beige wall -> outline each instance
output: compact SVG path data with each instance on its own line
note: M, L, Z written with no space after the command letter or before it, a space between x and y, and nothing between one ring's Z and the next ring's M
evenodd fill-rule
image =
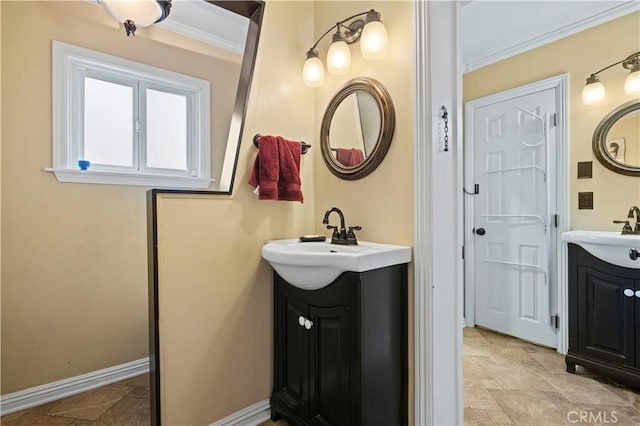
M153 40L143 30L134 38L127 38L105 11L87 2L3 2L2 27L3 90L2 95L2 195L2 227L7 231L2 236L3 267L2 274L2 394L8 393L146 357L148 353L145 187L60 183L42 168L52 166L51 122L51 40L58 40L212 80L214 73L237 76L239 64L181 50ZM232 85L214 80L212 86L214 102L228 102L227 112L219 113L216 105L212 108L214 129L220 129L218 137L225 141L235 90ZM200 46L200 53L215 54ZM224 144L213 154L222 155Z
M413 4L407 1L390 1L374 2L344 1L336 2L322 1L314 3L314 15L315 35L319 36L337 21L353 14L373 8L381 13L389 38L389 46L386 58L374 61L364 61L361 56L359 43L351 45L352 65L350 72L344 76L333 76L327 73L324 85L315 90L315 129L313 142L318 145L322 115L333 96L350 78L365 76L372 77L384 84L392 97L396 113L396 125L394 137L385 159L373 173L361 180L349 181L338 179L326 167L318 150L316 157L315 186L315 233L330 235L321 222L326 210L334 205L343 211L348 225L360 225L363 229L358 234L358 239L413 246L413 240L413 59ZM413 338L413 306L412 273L410 270L409 309L410 362L409 367L410 414L413 406ZM324 60L330 41L329 36L319 44L320 55ZM338 217L334 215L330 219L334 225Z
M564 73L569 73L568 110L569 138L569 164L571 229L602 230L618 231L620 226L612 224L612 220L625 217L629 206L640 203L640 179L613 173L604 167L595 159L591 149L592 134L601 119L619 105L634 98L624 93L624 81L629 72L618 66L603 72L601 78L607 89L607 98L601 104L586 106L581 102L581 93L586 78L592 73L631 54L640 50L640 39L637 32L640 27L640 13L633 13L585 31L464 75L464 101L469 100L537 81ZM594 192L594 210L577 210L578 192ZM578 161L593 161L593 179L577 179L577 165Z
M350 72L344 76L333 76L327 73L324 85L315 90L316 121L313 141L318 145L322 114L336 92L351 78L365 76L376 78L387 88L392 98L396 112L396 125L393 140L384 161L372 174L360 180L352 181L342 180L334 176L326 167L319 152L315 159L316 163L315 183L316 193L315 226L318 233L324 234L328 232L321 223L324 213L329 207L336 206L343 210L348 225L361 225L364 229L357 234L359 239L408 245L412 245L413 235L413 166L413 113L412 76L413 62L412 3L404 1L370 2L365 4L357 1L325 2L314 2L315 32L318 37L338 20L350 15L373 8L380 12L389 35L389 48L387 58L375 61L366 61L361 58L359 43L351 45L352 65ZM330 42L329 36L319 44L320 55L324 58ZM332 223L337 217L331 217Z
M312 4L308 2L269 2L266 8L241 149L233 197L189 197L161 196L158 203L159 239L159 274L161 357L163 420L167 424L208 424L269 397L272 384L272 269L261 258L260 249L267 239L291 238L314 232L314 155L321 154L317 144L301 159L301 176L305 203L259 201L247 182L257 151L250 140L255 133L281 135L290 139L314 142L314 92L302 84L301 69L304 53L312 43Z
M412 25L412 6L410 2L380 2L363 4L358 2L268 2L242 149L233 200L163 196L159 201L161 276L160 286L162 358L164 416L169 422L198 423L214 420L269 397L272 383L272 304L271 269L260 258L260 249L266 239L289 238L313 231L328 234L321 222L325 209L335 205L344 211L349 224L363 225L360 239L412 245L412 79ZM319 130L322 114L332 96L345 81L356 76L371 76L380 80L388 89L395 102L397 123L395 137L385 161L378 170L363 180L352 182L338 180L324 166L319 147ZM313 26L317 37L338 19L372 7L380 10L390 35L390 55L382 61L363 63L354 44L354 63L350 73L340 78L328 76L323 87L315 90L304 87L300 77L304 53L313 43ZM249 138L256 132L281 134L291 138L306 140L314 146L302 160L304 204L257 201L246 181L255 153ZM210 395L205 400L193 395ZM320 49L325 53L328 46L321 44Z

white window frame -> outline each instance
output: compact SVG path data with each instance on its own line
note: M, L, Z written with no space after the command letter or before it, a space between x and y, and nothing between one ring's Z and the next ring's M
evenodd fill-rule
M53 167L44 170L53 172L60 182L132 185L178 188L207 188L211 184L210 85L208 81L56 41L52 41L53 70L52 74L53 100ZM187 171L146 167L146 133L144 124L138 133L138 141L134 142L134 167L101 166L91 167L85 171L79 169L77 162L84 146L83 135L83 90L85 76L103 76L106 81L128 80L135 83L139 92L150 89L185 95L187 99ZM134 100L134 107L138 109L140 116L146 115L145 100ZM139 97L134 92L134 99Z

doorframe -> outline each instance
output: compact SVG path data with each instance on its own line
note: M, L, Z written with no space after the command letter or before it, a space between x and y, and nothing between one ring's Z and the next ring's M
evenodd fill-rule
M462 347L463 303L463 271L461 254L462 240L462 192L461 91L461 61L458 32L459 20L458 14L459 2L439 2L419 0L413 2L414 18L414 143L413 147L414 275L414 425L463 424ZM444 153L438 141L441 136L438 132L441 106L447 106L449 113L449 150Z
M569 191L568 172L569 168L567 138L568 131L567 118L568 88L568 73L553 77L468 101L465 105L464 142L464 176L465 188L472 188L474 184L474 150L470 141L473 125L474 110L480 107L551 89L555 91L556 112L557 114L555 151L556 159L556 199L559 222L552 243L556 247L554 283L556 283L556 310L560 320L557 333L556 348L559 353L566 354L568 326L566 315L568 311L566 273L566 247L561 241L561 234L569 229L569 214L568 197ZM471 201L473 196L465 194L464 215L465 260L464 264L465 324L470 327L475 326L475 242L472 231L474 224L474 205Z

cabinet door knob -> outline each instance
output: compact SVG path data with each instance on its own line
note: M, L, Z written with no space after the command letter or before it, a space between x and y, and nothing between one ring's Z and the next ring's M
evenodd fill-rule
M639 290L635 292L636 297L639 298L640 298L640 290Z
M624 291L624 295L628 297L633 297L634 295L634 291L631 289L625 289Z
M307 330L310 330L312 328L313 324L313 322L307 319L306 321L305 319L304 325Z
M305 318L303 316L299 316L299 320L298 318L299 324L300 326L304 326L305 324Z

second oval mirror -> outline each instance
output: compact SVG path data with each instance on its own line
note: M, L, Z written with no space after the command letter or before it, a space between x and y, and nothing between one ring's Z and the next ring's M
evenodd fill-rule
M621 174L640 177L640 101L634 100L621 105L606 116L600 123L594 133L592 145L595 157L608 169Z
M357 78L349 81L339 90L329 104L323 118L321 129L321 142L323 158L325 163L333 174L341 178L351 180L363 178L372 172L380 164L387 152L392 139L395 125L395 112L391 98L386 89L377 81L371 78Z

